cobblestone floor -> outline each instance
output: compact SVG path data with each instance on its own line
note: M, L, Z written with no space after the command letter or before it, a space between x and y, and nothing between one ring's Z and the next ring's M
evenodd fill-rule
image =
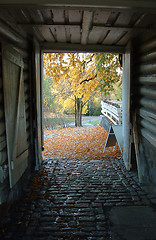
M81 239L104 240L113 239L110 228L112 224L109 217L109 213L112 207L117 206L150 206L150 200L145 192L138 183L136 172L127 172L124 168L119 158L102 158L99 160L92 160L88 161L83 159L71 160L72 159L52 160L53 159L44 160L43 167L39 173L33 180L27 191L26 195L20 202L16 204L1 225L1 239L12 239L32 240L41 239L46 240Z

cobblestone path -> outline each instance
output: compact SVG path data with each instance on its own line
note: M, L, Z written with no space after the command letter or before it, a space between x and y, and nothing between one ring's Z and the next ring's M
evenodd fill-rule
M35 176L27 191L26 195L23 200L16 204L1 225L1 239L32 240L59 240L68 239L109 240L107 239L119 240L123 238L113 238L111 230L111 221L109 215L110 210L115 206L150 206L150 201L147 195L137 181L136 173L126 171L123 166L120 159L116 158L102 158L99 160L91 160L89 161L81 159L74 160L70 159L54 160L44 160L42 169L37 176Z

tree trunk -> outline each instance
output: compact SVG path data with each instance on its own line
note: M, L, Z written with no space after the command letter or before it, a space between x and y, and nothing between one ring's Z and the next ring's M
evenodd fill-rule
M75 95L75 125L77 128L77 99Z
M82 126L82 105L81 98L77 98L75 95L75 126L78 127Z

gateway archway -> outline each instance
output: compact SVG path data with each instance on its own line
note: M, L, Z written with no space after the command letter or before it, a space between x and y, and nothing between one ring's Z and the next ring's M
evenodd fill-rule
M155 121L156 117L155 86L155 76L156 72L155 64L156 60L155 53L155 43L156 39L155 28L156 3L153 1L118 1L106 2L97 1L96 4L91 1L86 1L74 3L60 1L50 2L46 2L34 0L33 2L14 2L10 0L0 3L1 8L0 17L1 64L1 72L0 98L1 108L0 117L1 121L0 156L1 186L0 191L1 203L13 200L18 193L23 180L28 177L31 168L39 169L41 161L42 140L41 125L41 119L42 115L41 108L41 51L47 51L106 52L119 53L123 54L125 74L124 75L124 94L125 98L123 135L125 136L124 157L126 168L130 170L130 152L132 129L138 136L137 148L136 148L141 160L140 167L142 172L144 181L149 182L155 187L156 183L155 175L156 169L155 164L156 142ZM9 130L10 125L9 120L11 118L15 122L13 127L16 131L16 138L14 133ZM7 85L7 78L12 82L12 92L15 95L9 94L9 88ZM137 131L133 120L134 112L136 116ZM19 70L23 69L20 76ZM19 85L19 79L23 82ZM21 128L25 128L23 133ZM10 107L12 112L10 116ZM9 60L9 64L5 63Z

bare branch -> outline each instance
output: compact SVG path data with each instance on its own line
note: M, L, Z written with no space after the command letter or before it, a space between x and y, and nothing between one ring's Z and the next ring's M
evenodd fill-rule
M92 59L95 54L92 54L92 55L89 61L85 63L87 64L92 61Z
M87 79L86 79L79 83L81 84L85 82L90 82L88 81L93 80L97 77L97 73L94 77Z

